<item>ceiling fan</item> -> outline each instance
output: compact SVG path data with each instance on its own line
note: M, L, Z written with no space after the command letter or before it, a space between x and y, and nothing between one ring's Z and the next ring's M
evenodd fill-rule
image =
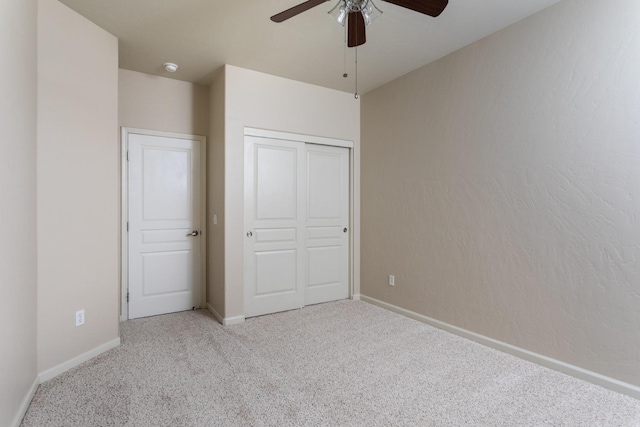
M341 25L345 25L346 20L348 34L347 42L348 47L356 47L366 42L365 26L370 24L377 17L383 13L374 5L372 0L339 0L335 7L329 12ZM439 16L448 4L448 0L384 0L384 1L421 13L434 17ZM310 9L331 0L308 0L273 16L269 19L277 23L282 22Z

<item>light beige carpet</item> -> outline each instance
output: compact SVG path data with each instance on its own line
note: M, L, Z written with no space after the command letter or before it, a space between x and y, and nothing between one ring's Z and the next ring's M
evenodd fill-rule
M22 426L420 426L640 426L640 405L639 401L482 346L418 322L362 302L342 301L248 320L244 324L222 328L206 311L187 312L125 322L121 330L122 345L40 386L24 420Z

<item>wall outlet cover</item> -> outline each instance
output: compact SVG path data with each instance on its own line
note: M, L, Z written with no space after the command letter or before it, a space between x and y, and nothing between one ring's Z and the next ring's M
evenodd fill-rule
M76 312L76 326L80 326L84 324L85 320L85 314L84 309Z

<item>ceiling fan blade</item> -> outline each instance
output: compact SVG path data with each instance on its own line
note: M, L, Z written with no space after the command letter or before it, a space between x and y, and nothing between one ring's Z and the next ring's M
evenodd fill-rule
M348 47L355 47L363 44L366 42L365 23L364 18L361 12L350 12L348 16Z
M384 1L421 13L434 17L439 16L448 4L448 0L384 0Z
M270 18L273 22L279 23L291 18L314 7L319 5L330 0L309 0L304 2L282 12L275 15Z

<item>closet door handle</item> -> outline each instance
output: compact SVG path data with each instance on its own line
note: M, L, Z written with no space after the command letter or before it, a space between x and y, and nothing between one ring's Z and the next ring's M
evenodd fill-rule
M251 238L253 234L251 231L250 231L246 233L247 237Z

